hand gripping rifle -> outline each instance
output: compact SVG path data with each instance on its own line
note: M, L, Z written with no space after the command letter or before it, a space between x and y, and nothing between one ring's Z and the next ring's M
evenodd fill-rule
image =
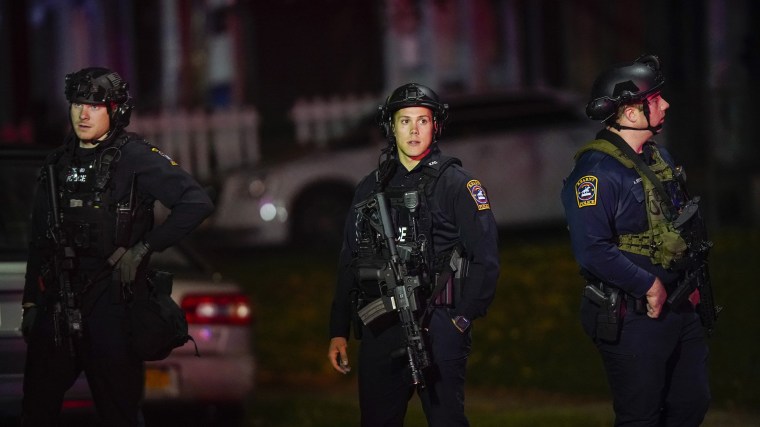
M390 254L390 258L387 264L380 269L366 268L359 268L360 280L375 280L379 282L381 291L381 297L359 310L359 316L365 325L369 325L375 319L386 313L394 311L398 312L405 339L401 352L405 352L411 372L412 383L422 388L425 388L423 370L430 366L430 359L418 324L413 313L419 308L415 291L421 284L419 276L410 275L399 254L391 224L389 208L384 193L378 192L359 209L375 209L369 216L372 227L382 234Z
M47 168L47 175L49 195L53 225L52 234L55 244L55 250L53 264L56 279L58 283L58 300L55 304L53 316L54 324L54 339L56 346L62 345L64 337L68 339L70 351L74 352L73 340L82 336L82 317L81 312L76 303L76 298L71 286L71 273L74 269L75 259L74 249L69 244L65 234L62 230L58 200L58 191L54 165L50 164Z
M679 307L695 289L699 290L699 302L696 307L702 323L708 335L712 332L722 307L716 305L714 301L711 281L708 268L707 258L713 243L707 239L706 228L699 213L698 203L700 197L695 197L684 206L678 218L674 221L673 226L680 232L687 244L688 250L686 258L680 262L685 263L685 275L676 288L668 297L668 303L673 307Z

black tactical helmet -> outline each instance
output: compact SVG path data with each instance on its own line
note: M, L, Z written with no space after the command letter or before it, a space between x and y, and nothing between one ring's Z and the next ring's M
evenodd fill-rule
M67 74L65 78L65 97L71 103L96 104L105 104L110 117L110 127L112 131L126 127L129 123L133 105L128 90L128 83L124 81L118 73L102 67L89 67L74 73Z
M426 107L432 110L433 118L436 127L435 138L440 137L447 119L449 106L440 102L437 94L431 88L415 83L407 83L395 89L387 99L385 103L378 106L378 110L377 121L387 138L392 138L393 134L391 128L394 113L402 108L411 107Z
M593 120L606 121L614 116L618 109L622 105L642 102L648 95L657 91L664 83L664 77L660 70L659 58L654 55L643 55L633 62L616 65L605 71L596 78L591 91L591 100L586 107L586 115Z

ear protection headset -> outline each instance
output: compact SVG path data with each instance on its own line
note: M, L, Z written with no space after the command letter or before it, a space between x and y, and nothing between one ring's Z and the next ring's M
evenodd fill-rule
M434 142L440 138L448 118L448 114L449 106L440 102L437 94L431 89L423 85L415 83L407 83L395 89L387 99L385 103L378 106L376 121L383 133L391 145L395 145L395 139L393 133L393 114L402 108L419 106L428 108L432 111L435 131L434 136Z

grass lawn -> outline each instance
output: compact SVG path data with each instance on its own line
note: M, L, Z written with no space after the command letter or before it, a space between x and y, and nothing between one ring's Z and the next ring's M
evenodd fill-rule
M614 417L608 400L583 398L539 392L519 392L504 390L484 390L470 388L466 397L467 413L472 427L605 427L612 425ZM359 410L354 388L341 386L325 389L298 389L273 386L260 390L256 395L245 425L253 427L357 427L359 418ZM755 427L760 425L760 416L737 410L713 409L708 414L703 427ZM427 426L418 398L412 397L405 422L406 427L420 427Z
M501 271L496 298L486 318L475 321L473 352L468 365L468 410L474 426L594 426L611 425L607 386L598 354L581 330L577 314L582 283L570 251L567 233L560 229L547 232L504 232L501 245ZM222 272L244 284L257 305L255 343L258 383L251 424L257 426L356 426L358 413L353 385L355 374L344 377L334 372L326 360L328 315L334 284L337 249L268 248L262 249L213 251L209 255ZM710 260L716 300L725 307L711 340L711 384L714 402L705 426L760 426L760 414L747 414L760 408L760 325L755 315L760 297L760 287L756 283L760 273L760 230L722 230L712 236L715 243ZM409 426L424 425L420 408L413 403L408 414ZM350 342L351 357L355 360L357 343Z

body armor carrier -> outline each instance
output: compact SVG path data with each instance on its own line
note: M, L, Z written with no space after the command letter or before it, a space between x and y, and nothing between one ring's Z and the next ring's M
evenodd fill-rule
M102 148L97 148L93 156L88 156L84 162L80 163L74 158L73 153L66 153L59 158L56 166L60 187L58 196L61 208L62 228L78 257L108 258L117 247L131 247L142 234L152 226L152 204L138 197L133 176L131 191L126 200L115 200L111 179L121 153L121 148L130 141L129 133L115 143Z
M670 200L662 200L654 182L645 174L638 170L634 162L624 155L622 151L606 140L595 140L582 147L575 155L576 160L583 153L590 150L600 151L614 158L628 168L636 168L641 177L644 191L645 205L649 227L645 232L617 235L619 248L624 251L641 255L648 256L653 263L661 265L666 268L677 267L679 263L686 255L688 247L684 232L681 228L684 222L684 216L679 223L674 217L685 211L687 206L691 207L687 210L696 209L697 200L689 201L680 167L674 171L663 158L654 144L645 145L645 152L651 155L652 163L648 165L654 174L662 183Z
M409 293L408 306L425 323L424 315L420 310L435 305L453 305L456 292L452 288L461 287L462 277L450 280L454 267L461 276L466 272L460 250L453 248L444 254L436 254L433 245L432 215L429 204L436 182L445 168L454 163L460 164L458 159L445 157L422 166L422 177L416 187L395 187L383 188L383 177L378 173L376 190L364 201L356 204L356 235L358 250L354 256L353 267L357 280L357 287L351 291L351 299L355 337L361 339L362 323L375 330L381 330L391 325L398 316L386 315L396 310L388 297L391 290L388 286L388 269L397 261L406 275L402 278ZM388 214L383 214L377 199L387 199ZM388 217L387 232L382 217ZM389 234L393 243L388 241ZM381 166L380 170L389 170Z
M645 144L644 153L653 159L648 166L640 158L632 159L613 143L605 140L595 140L583 147L576 155L577 160L584 151L595 150L608 154L629 168L635 168L642 180L645 196L649 229L641 233L620 235L618 245L621 250L647 256L655 264L683 273L682 278L669 289L667 303L672 307L681 307L695 290L699 291L699 302L696 307L702 324L709 336L723 307L715 305L707 260L713 242L708 240L706 227L699 211L699 197L690 198L686 191L684 174L680 167L673 169L663 159L655 144ZM621 292L613 288L594 290L595 284L587 284L584 295L599 305L607 307L608 311L603 317L610 320L597 322L597 334L603 334L615 341L621 328L617 299L611 297ZM631 148L630 155L636 156Z
M429 294L432 289L431 285L435 273L440 273L451 253L436 254L433 245L433 234L432 217L429 206L429 201L438 179L445 169L452 164L462 164L458 159L450 157L441 157L438 161L423 166L422 176L416 188L402 187L389 187L377 190L368 198L371 199L378 191L384 191L391 207L392 227L396 233L398 253L409 273L417 275L421 278L425 294ZM360 203L354 207L357 211L356 223L358 250L355 260L355 268L364 268L386 264L390 256L384 237L371 226L371 213L359 208L364 203ZM380 296L376 281L360 280L360 289L365 296L371 299Z

